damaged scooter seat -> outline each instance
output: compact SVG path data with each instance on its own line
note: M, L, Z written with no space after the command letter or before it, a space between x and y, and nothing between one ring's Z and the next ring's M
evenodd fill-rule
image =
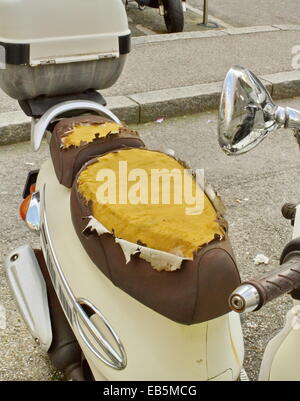
M176 322L187 325L204 322L221 316L229 312L228 300L229 294L241 283L227 232L227 224L223 217L220 199L207 184L204 194L203 212L196 214L184 214L185 204L134 204L127 203L119 204L99 202L99 171L110 168L116 172L118 179L121 173L116 169L120 162L127 162L129 171L134 167L141 170L160 169L164 166L171 169L183 170L186 166L182 162L161 152L138 148L125 148L102 154L86 163L78 173L74 181L71 192L71 213L74 226L81 243L94 263L115 285L146 306ZM195 177L190 175L189 179L194 189L199 185Z
M51 138L50 145L50 150L55 172L59 182L66 187L71 188L74 178L84 163L90 160L97 155L110 151L124 147L144 147L144 144L136 131L130 130L125 124L118 124L106 118L90 114L76 117L62 119L54 128Z

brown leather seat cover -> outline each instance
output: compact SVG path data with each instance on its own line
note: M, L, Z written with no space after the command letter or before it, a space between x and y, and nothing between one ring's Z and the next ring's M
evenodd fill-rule
M227 234L223 240L217 239L200 249L192 261L185 260L180 269L172 272L154 270L150 263L142 259L137 255L132 256L130 262L126 264L124 253L112 234L104 234L100 236L94 231L87 232L88 216L92 215L91 205L87 205L81 194L77 191L77 177L71 190L71 210L74 227L83 246L94 263L115 285L143 304L157 312L179 323L189 325L206 321L219 317L230 311L228 303L229 294L240 284L240 278L233 255L232 249Z
M60 183L66 187L71 188L75 177L78 172L85 163L98 155L117 149L125 147L144 147L144 143L140 138L137 132L131 130L125 126L119 133L96 139L90 143L84 143L78 147L72 146L68 148L62 148L62 137L76 125L87 124L101 124L112 121L96 115L85 115L77 117L63 119L55 126L51 137L50 146L50 151L56 175Z

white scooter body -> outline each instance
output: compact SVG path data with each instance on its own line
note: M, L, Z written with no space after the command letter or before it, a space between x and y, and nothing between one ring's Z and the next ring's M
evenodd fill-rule
M294 300L294 307L287 313L285 326L268 344L265 351L261 367L259 379L261 381L300 381L300 309L300 301ZM294 224L293 239L300 237L300 203L296 210L296 216Z
M41 194L41 202L44 206L41 211L41 222L45 225L42 214L46 214L46 227L42 228L41 243L51 276L54 281L57 294L70 324L89 364L96 380L234 380L238 379L242 368L244 353L242 332L239 316L234 312L205 323L189 326L176 323L146 307L113 285L92 262L82 246L73 227L70 211L70 190L58 183L51 160L43 164L38 177L37 189ZM81 298L87 301L98 309L110 323L122 342L127 358L127 366L123 369L115 369L102 362L96 354L103 353L100 347L96 344L84 323L77 315L75 302ZM103 323L97 317L93 322L103 333Z

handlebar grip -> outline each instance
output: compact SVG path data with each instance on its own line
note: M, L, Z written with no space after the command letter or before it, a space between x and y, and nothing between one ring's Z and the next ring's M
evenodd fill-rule
M269 302L300 287L300 253L296 252L288 255L287 259L279 268L257 280L251 280L247 281L232 294L229 300L231 308L237 312L254 311L258 310Z

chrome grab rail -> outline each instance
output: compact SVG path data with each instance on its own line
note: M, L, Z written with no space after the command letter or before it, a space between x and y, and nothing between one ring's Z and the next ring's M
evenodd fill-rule
M77 327L79 333L85 343L90 350L92 352L103 362L109 366L115 369L121 370L125 368L127 364L127 360L124 348L119 338L115 332L112 327L103 315L95 306L88 301L84 299L78 299L75 308L75 323ZM81 305L87 305L101 320L109 331L117 345L119 349L120 354L118 354L105 337L91 320L90 318L83 309ZM80 324L78 317L80 317L88 330L91 334L96 342L102 349L105 352L109 359L105 358L96 348L88 338L84 332Z
M55 118L64 113L73 110L88 110L93 111L100 115L104 115L108 117L118 124L121 123L118 117L107 108L97 103L92 101L80 100L70 101L63 102L54 106L47 111L39 120L33 118L31 125L31 143L33 151L38 151L40 147L42 140L49 125Z

